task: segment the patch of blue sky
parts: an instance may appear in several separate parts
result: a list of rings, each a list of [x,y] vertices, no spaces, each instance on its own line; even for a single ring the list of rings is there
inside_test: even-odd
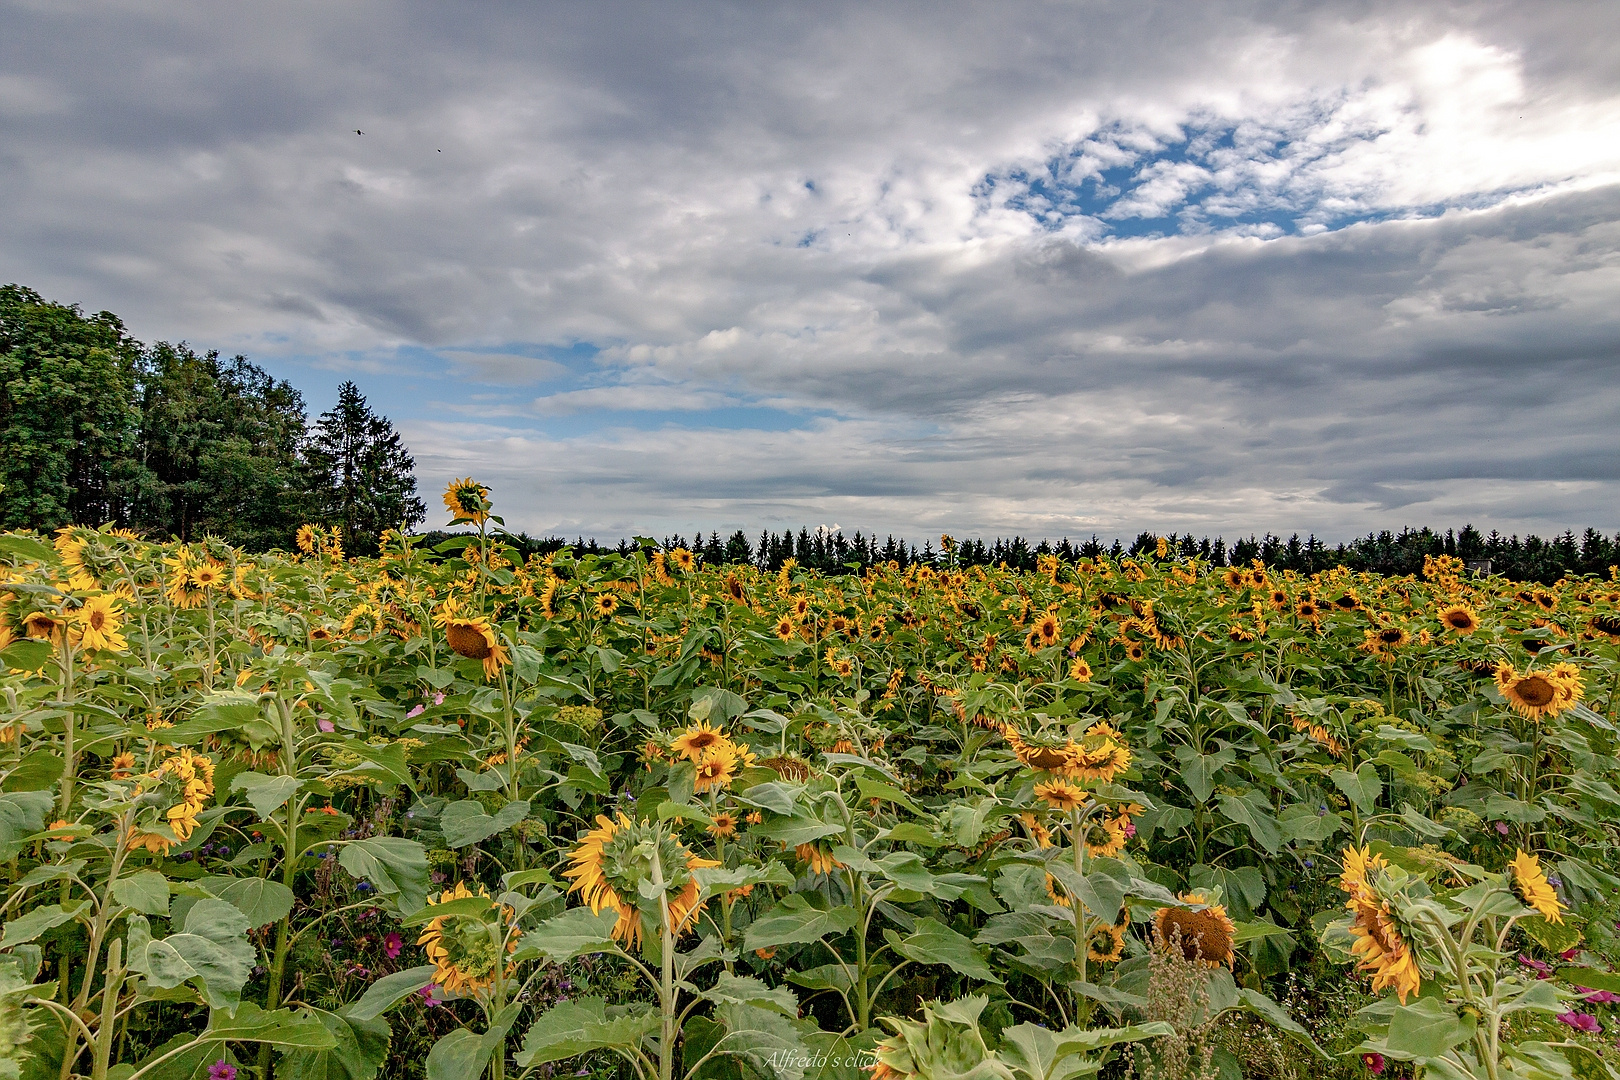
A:
[[[1333,161],[1356,144],[1378,139],[1386,130],[1369,126],[1347,126],[1335,122],[1336,101],[1308,102],[1271,123],[1200,117],[1171,132],[1159,133],[1124,124],[1113,124],[1051,155],[1038,167],[1011,168],[987,174],[973,192],[985,205],[998,204],[1027,214],[1049,231],[1072,230],[1077,223],[1099,238],[1147,237],[1235,230],[1265,236],[1312,233],[1362,222],[1435,214],[1446,207],[1387,207],[1360,193],[1337,191],[1330,174]]]

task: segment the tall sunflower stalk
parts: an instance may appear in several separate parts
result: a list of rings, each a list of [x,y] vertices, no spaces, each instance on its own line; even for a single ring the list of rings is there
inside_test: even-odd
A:
[[[1340,884],[1349,916],[1330,926],[1327,942],[1352,955],[1358,969],[1371,976],[1373,991],[1392,990],[1397,1001],[1383,1000],[1361,1011],[1372,1033],[1357,1051],[1410,1062],[1452,1080],[1492,1080],[1541,1070],[1575,1044],[1504,1040],[1504,1023],[1517,1012],[1560,1013],[1573,995],[1510,964],[1509,935],[1526,919],[1561,925],[1564,908],[1535,856],[1521,850],[1504,871],[1492,874],[1470,864],[1452,864],[1449,870],[1464,888],[1434,892],[1424,877],[1397,866],[1371,848],[1346,848]],[[1431,982],[1439,992],[1422,993],[1424,982]]]

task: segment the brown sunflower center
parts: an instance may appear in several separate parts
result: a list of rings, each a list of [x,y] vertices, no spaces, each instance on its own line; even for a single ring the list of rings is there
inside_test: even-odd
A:
[[[1179,936],[1179,948],[1186,959],[1196,961],[1225,961],[1231,953],[1232,947],[1231,937],[1222,919],[1210,910],[1196,911],[1181,909],[1167,909],[1161,924],[1161,933],[1165,936],[1167,945],[1173,945]]]
[[[104,610],[98,609],[91,610],[88,620],[89,626],[94,630],[98,632],[102,631],[105,627],[107,622],[107,616]]]
[[[1470,616],[1465,612],[1449,612],[1446,618],[1447,625],[1455,629],[1466,629],[1471,627],[1473,622]]]
[[[480,660],[488,658],[493,651],[483,633],[477,628],[469,624],[453,622],[446,628],[446,639],[453,651],[464,657]]]
[[[1516,695],[1526,704],[1533,707],[1545,706],[1554,700],[1557,692],[1551,683],[1539,675],[1529,675],[1514,685],[1513,689]]]

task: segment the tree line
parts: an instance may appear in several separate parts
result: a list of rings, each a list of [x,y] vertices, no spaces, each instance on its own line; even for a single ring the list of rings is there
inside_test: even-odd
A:
[[[1249,565],[1256,559],[1269,568],[1310,574],[1340,566],[1360,571],[1394,575],[1421,574],[1425,556],[1452,555],[1478,570],[1521,580],[1551,583],[1566,575],[1591,574],[1606,576],[1620,561],[1620,532],[1611,538],[1591,527],[1578,538],[1572,531],[1550,538],[1484,533],[1468,525],[1442,533],[1428,528],[1375,532],[1350,542],[1330,546],[1312,535],[1285,539],[1270,533],[1233,540],[1172,533],[1164,537],[1168,554],[1197,558],[1213,566]],[[1118,538],[1106,544],[1095,535],[1081,542],[1011,538],[951,540],[948,551],[928,540],[919,547],[900,538],[804,528],[777,533],[765,529],[754,543],[739,529],[723,540],[718,532],[668,535],[656,545],[667,551],[685,547],[710,565],[750,564],[774,573],[787,561],[826,573],[860,572],[877,563],[971,566],[1004,564],[1018,570],[1035,570],[1040,556],[1053,555],[1067,562],[1102,556],[1114,558],[1157,554],[1159,535],[1143,531],[1128,545]],[[520,556],[545,555],[567,547],[577,555],[631,554],[640,546],[630,539],[604,544],[594,538],[532,537],[520,533],[509,540]],[[461,534],[437,531],[423,535],[430,547]]]
[[[416,492],[413,459],[386,417],[375,414],[353,381],[341,384],[337,404],[310,425],[301,392],[239,355],[225,360],[216,350],[200,354],[184,343],[143,345],[108,311],[86,316],[78,306],[48,302],[30,288],[0,285],[0,528],[51,530],[70,523],[115,524],[150,535],[191,540],[210,535],[251,550],[291,546],[299,524],[313,520],[341,528],[347,549],[359,553],[374,550],[382,529],[417,526],[426,514]]]

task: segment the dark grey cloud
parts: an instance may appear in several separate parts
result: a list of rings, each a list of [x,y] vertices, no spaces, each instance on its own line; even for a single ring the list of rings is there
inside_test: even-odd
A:
[[[355,371],[405,428],[428,485],[471,473],[495,482],[509,519],[530,528],[632,533],[672,527],[831,523],[907,533],[1301,529],[1338,536],[1380,525],[1468,520],[1511,529],[1620,524],[1620,461],[1611,438],[1620,410],[1620,64],[1614,4],[530,4],[526,5],[55,3],[0,3],[0,277],[123,314],[136,334],[246,351],[265,363]]]

